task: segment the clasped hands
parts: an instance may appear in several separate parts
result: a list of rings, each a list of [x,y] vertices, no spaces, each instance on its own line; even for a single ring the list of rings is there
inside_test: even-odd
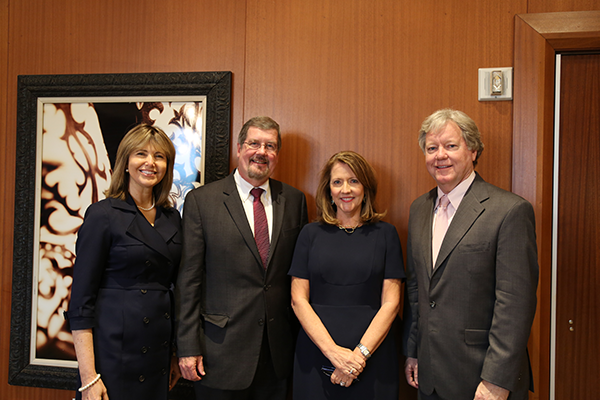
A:
[[[354,382],[363,371],[366,365],[366,361],[364,357],[358,349],[350,350],[350,349],[337,346],[337,348],[329,358],[335,368],[330,376],[330,380],[333,384],[348,387]]]

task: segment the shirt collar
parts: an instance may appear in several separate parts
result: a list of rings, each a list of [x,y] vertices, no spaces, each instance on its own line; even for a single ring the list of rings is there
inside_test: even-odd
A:
[[[255,187],[245,180],[240,174],[236,167],[234,174],[234,179],[242,200],[245,202],[251,196],[250,191]],[[263,189],[267,199],[270,198],[270,190],[269,179],[264,183],[258,187]]]
[[[469,187],[470,187],[474,180],[476,176],[475,172],[473,170],[468,178],[463,181],[456,186],[452,191],[447,194],[448,197],[452,206],[456,210],[460,204]],[[442,190],[438,186],[437,191],[438,197],[436,201],[436,209],[439,204],[439,200],[444,194]]]

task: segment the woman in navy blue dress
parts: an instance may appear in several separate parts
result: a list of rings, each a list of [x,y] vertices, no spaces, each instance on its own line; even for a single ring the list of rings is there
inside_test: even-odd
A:
[[[375,200],[377,184],[372,167],[357,153],[346,151],[333,155],[323,169],[316,197],[318,222],[305,226],[298,239],[290,272],[292,279],[292,306],[302,326],[297,343],[294,368],[294,399],[362,399],[398,400],[399,359],[393,336],[389,334],[398,313],[401,281],[404,277],[401,246],[395,226],[381,221],[383,214],[376,211]]]
[[[171,348],[173,325],[172,289],[175,281],[181,252],[181,217],[170,200],[175,150],[168,136],[160,129],[147,125],[138,125],[128,132],[119,145],[110,187],[105,194],[107,198],[91,205],[78,232],[71,298],[67,316],[72,331],[79,368],[81,386],[77,393],[77,399],[96,400],[167,399],[169,389],[178,379],[179,370]]]

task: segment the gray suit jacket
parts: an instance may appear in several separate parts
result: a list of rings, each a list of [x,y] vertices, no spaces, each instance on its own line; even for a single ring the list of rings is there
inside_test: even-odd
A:
[[[422,393],[431,394],[434,390],[445,399],[472,399],[478,384],[483,379],[510,390],[512,399],[527,399],[530,382],[530,370],[527,352],[527,343],[536,307],[536,294],[538,271],[534,213],[530,203],[518,196],[486,183],[478,174],[458,208],[446,234],[434,270],[432,266],[432,221],[437,192],[435,188],[413,202],[410,211],[407,253],[407,289],[408,305],[405,309],[405,351],[407,356],[418,358],[419,386]]]
[[[226,178],[195,189],[187,195],[184,207],[183,220],[184,244],[176,290],[177,342],[179,357],[203,355],[206,373],[201,382],[208,387],[229,390],[241,390],[250,386],[257,366],[264,332],[267,333],[275,370],[281,379],[291,373],[295,337],[293,312],[290,307],[290,279],[287,275],[298,234],[308,220],[306,201],[303,193],[284,183],[271,179],[270,184],[273,208],[273,230],[267,271],[265,271],[232,174]]]

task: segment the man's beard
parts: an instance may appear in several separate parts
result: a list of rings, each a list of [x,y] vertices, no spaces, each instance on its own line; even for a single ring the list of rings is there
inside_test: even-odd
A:
[[[270,168],[268,159],[260,157],[255,157],[250,161],[262,162],[266,162],[265,169],[261,169],[256,165],[251,164],[248,170],[248,176],[252,179],[262,180],[268,177],[270,173]]]

